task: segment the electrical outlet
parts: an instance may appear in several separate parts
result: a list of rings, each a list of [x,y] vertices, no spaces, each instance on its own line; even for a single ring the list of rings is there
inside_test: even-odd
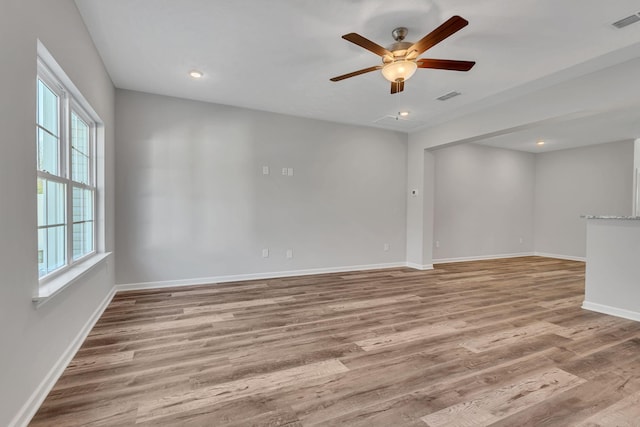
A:
[[[293,250],[291,249],[287,249],[286,252],[286,258],[289,259],[293,258]]]
[[[264,248],[262,251],[262,257],[264,258],[268,258],[269,256],[269,250],[268,248]]]
[[[435,245],[437,249],[438,248],[440,247],[440,242],[438,241],[437,240]]]
[[[269,166],[264,166],[263,165],[262,170],[263,175],[269,175],[270,171],[269,170]]]

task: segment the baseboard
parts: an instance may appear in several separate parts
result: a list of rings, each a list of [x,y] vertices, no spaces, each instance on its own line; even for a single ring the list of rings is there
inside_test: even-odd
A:
[[[520,257],[531,256],[536,255],[532,252],[524,252],[522,253],[501,254],[487,255],[477,256],[463,257],[449,258],[433,259],[433,264],[447,263],[464,262],[472,261],[491,260],[499,259]]]
[[[115,288],[112,289],[96,309],[66,350],[60,357],[46,376],[17,414],[9,424],[9,427],[18,427],[27,426],[53,387],[75,355],[96,323],[115,295]]]
[[[154,289],[173,287],[190,286],[253,280],[262,280],[286,277],[301,276],[318,274],[339,273],[367,270],[372,270],[402,267],[406,267],[408,263],[402,262],[392,263],[363,265],[297,270],[262,273],[218,276],[201,278],[177,280],[123,284],[116,285],[116,291],[124,291]]]
[[[538,256],[558,259],[575,261],[582,262],[586,262],[586,257],[581,257],[566,255],[553,254],[541,252],[536,252],[532,255]]]
[[[640,312],[623,309],[601,304],[585,301],[584,301],[581,308],[588,310],[605,314],[623,318],[636,321],[640,321]]]
[[[432,270],[434,269],[433,264],[420,265],[420,264],[408,262],[406,264],[407,267],[412,268],[418,270]]]

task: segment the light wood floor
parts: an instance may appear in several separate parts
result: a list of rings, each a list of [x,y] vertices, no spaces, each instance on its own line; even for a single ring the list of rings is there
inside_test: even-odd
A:
[[[402,268],[378,271],[320,275],[218,285],[118,293],[32,421],[33,426],[109,425],[246,426],[505,426],[640,426],[640,323],[581,310],[584,287],[584,264],[536,257],[437,265],[435,270],[423,272]]]

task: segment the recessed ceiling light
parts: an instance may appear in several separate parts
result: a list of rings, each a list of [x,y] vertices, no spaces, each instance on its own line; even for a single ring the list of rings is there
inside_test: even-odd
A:
[[[197,70],[193,70],[189,72],[189,74],[192,78],[197,79],[203,77],[203,73]]]
[[[540,140],[535,143],[539,146],[542,146],[546,143],[542,140]]]
[[[405,117],[409,115],[409,112],[407,111],[400,111],[398,114],[403,117]]]

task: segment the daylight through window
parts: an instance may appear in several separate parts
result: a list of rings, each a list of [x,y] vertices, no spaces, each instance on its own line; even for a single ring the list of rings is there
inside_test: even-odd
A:
[[[96,230],[95,225],[96,181],[95,164],[96,124],[53,74],[40,63],[38,68],[37,89],[36,139],[37,147],[37,214],[38,236],[38,269],[41,280],[54,276],[80,260],[95,252],[95,242]]]

